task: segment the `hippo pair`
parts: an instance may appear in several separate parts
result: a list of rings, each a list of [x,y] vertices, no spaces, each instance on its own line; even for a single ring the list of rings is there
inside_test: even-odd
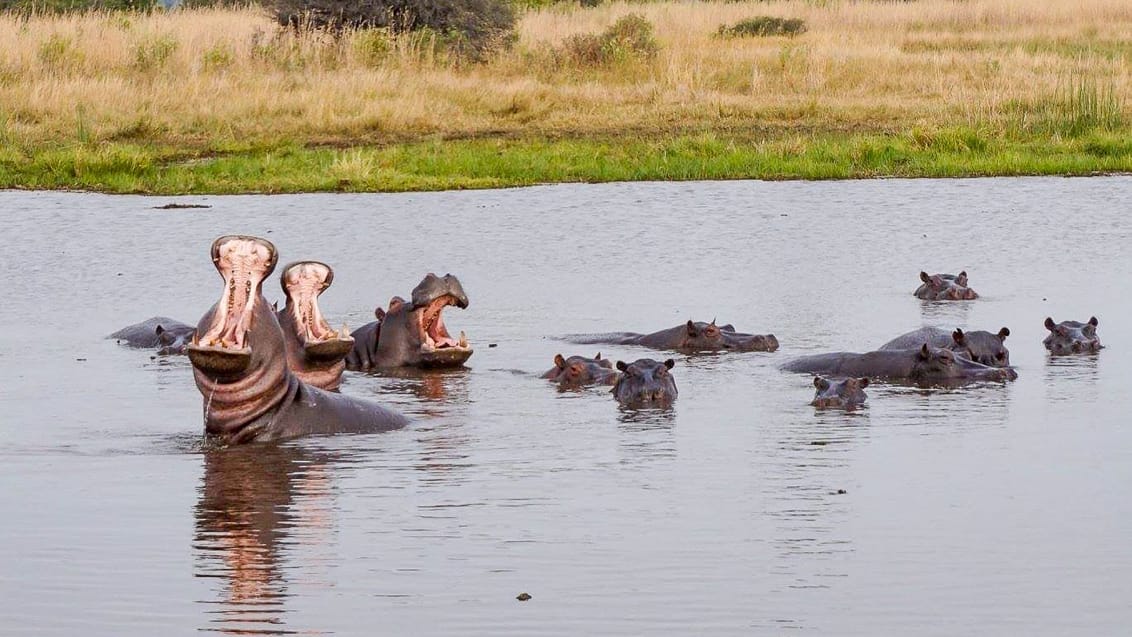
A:
[[[603,359],[599,351],[596,357],[573,356],[566,358],[559,354],[555,358],[555,365],[541,376],[558,384],[561,389],[574,388],[596,384],[613,385],[611,392],[622,405],[634,407],[663,407],[671,405],[678,393],[674,378],[669,372],[675,365],[673,358],[661,362],[651,359],[639,359],[630,363],[616,362],[616,371],[608,359]]]
[[[938,274],[930,275],[921,270],[920,277],[922,284],[912,293],[918,298],[926,300],[973,300],[978,298],[978,294],[968,286],[967,272],[963,271],[956,275],[946,274]]]

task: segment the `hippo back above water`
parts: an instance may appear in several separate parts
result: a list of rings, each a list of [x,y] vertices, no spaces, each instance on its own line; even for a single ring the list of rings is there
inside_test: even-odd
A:
[[[601,343],[624,345],[637,345],[654,349],[675,351],[685,353],[716,351],[726,351],[747,352],[758,351],[773,352],[780,346],[774,334],[760,335],[736,332],[732,325],[717,326],[714,320],[710,323],[688,320],[685,324],[648,334],[621,332],[598,334],[580,334],[570,335],[565,338],[574,343],[590,344]]]
[[[195,327],[164,316],[155,316],[141,322],[123,328],[109,335],[108,338],[113,338],[120,344],[138,348],[157,348],[157,355],[180,354],[185,353],[185,348],[195,334]]]
[[[1045,327],[1051,333],[1043,340],[1043,344],[1052,355],[1067,355],[1091,353],[1099,352],[1103,347],[1100,342],[1096,329],[1099,324],[1098,320],[1094,315],[1088,322],[1067,321],[1056,324],[1050,316],[1045,319]]]
[[[1006,367],[1010,366],[1009,351],[1004,344],[1006,337],[1010,335],[1010,330],[1004,326],[996,333],[985,331],[965,331],[958,329],[951,331],[936,327],[925,327],[904,334],[881,346],[879,350],[913,349],[925,344],[936,347],[949,349],[969,359],[989,366]]]
[[[843,352],[806,356],[792,360],[781,367],[786,371],[849,377],[869,377],[911,381],[929,384],[950,384],[977,381],[1004,381],[1017,379],[1017,373],[1010,367],[997,368],[984,365],[956,355],[952,351],[924,344],[919,349],[885,350],[862,353]]]

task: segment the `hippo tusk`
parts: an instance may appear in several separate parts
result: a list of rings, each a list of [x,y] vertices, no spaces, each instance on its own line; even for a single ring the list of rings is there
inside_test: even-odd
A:
[[[462,348],[468,348],[468,343],[466,335],[464,331],[461,331],[459,340],[458,345]]]
[[[341,330],[339,334],[341,338],[345,339],[350,337],[350,332],[346,323],[344,322]]]

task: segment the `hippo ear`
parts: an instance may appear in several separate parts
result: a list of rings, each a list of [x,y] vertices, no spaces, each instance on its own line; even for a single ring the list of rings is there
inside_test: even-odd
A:
[[[926,359],[930,358],[930,350],[928,344],[924,343],[918,353],[921,358]]]
[[[1004,341],[1006,337],[1010,336],[1010,330],[1006,327],[1002,327],[999,331],[997,335],[1000,341]]]
[[[1100,324],[1099,323],[1098,319],[1094,316],[1092,316],[1088,322],[1088,324],[1094,326],[1092,327],[1096,327]]]
[[[829,388],[830,384],[827,380],[819,376],[815,376],[813,380],[813,385],[818,389],[823,391]]]
[[[272,303],[272,309],[274,312],[278,312],[278,302],[277,300]]]
[[[1051,317],[1047,317],[1045,320],[1044,325],[1047,330],[1052,331],[1054,330],[1056,325]]]
[[[557,368],[562,369],[566,368],[566,361],[564,357],[559,353],[554,357],[554,362]]]
[[[689,319],[686,324],[687,333],[691,336],[697,336],[698,334],[697,329],[694,322]]]
[[[965,335],[962,329],[958,328],[953,332],[952,337],[956,344],[963,345],[965,340]]]
[[[930,282],[931,276],[924,271],[920,271],[920,278],[922,282],[926,283]]]
[[[375,308],[374,314],[376,319],[381,322],[385,317],[387,315],[385,310],[379,306],[379,307]]]
[[[673,359],[669,358],[671,359],[667,359],[664,361],[664,365],[667,369],[671,369],[673,368],[675,363]]]
[[[714,326],[715,324],[716,326],[716,317],[713,317],[713,318],[710,324]]]
[[[961,271],[956,278],[956,283],[963,287],[967,287],[968,279],[967,273],[965,271]]]
[[[166,331],[164,327],[162,325],[158,324],[155,329],[155,334],[159,336]]]
[[[868,386],[870,382],[870,381],[868,377],[862,377],[858,379],[858,383],[861,388],[869,387]]]
[[[595,360],[602,360],[602,357],[601,352],[598,352],[595,357]]]
[[[617,361],[616,363],[616,367],[619,371],[624,372],[626,371],[627,367],[628,367],[624,361]]]

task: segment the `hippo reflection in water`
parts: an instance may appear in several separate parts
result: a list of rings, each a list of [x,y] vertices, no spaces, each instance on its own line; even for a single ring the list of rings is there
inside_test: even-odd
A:
[[[938,274],[930,275],[921,270],[920,277],[922,283],[914,292],[914,296],[921,299],[930,300],[973,300],[978,298],[978,294],[968,286],[967,272],[963,271],[956,275],[946,274]]]
[[[157,348],[157,355],[184,354],[187,345],[195,335],[195,328],[191,326],[171,318],[160,316],[155,316],[142,322],[131,325],[112,333],[107,337],[116,339],[118,343],[137,348]]]
[[[603,359],[600,352],[593,359],[582,356],[571,356],[567,359],[561,354],[556,354],[554,361],[555,365],[541,376],[558,384],[560,388],[570,388],[596,384],[613,385],[620,374],[613,369],[612,362],[608,359]]]
[[[854,410],[864,405],[867,398],[864,388],[869,385],[868,377],[856,378],[833,379],[816,376],[813,381],[815,388],[815,395],[811,405],[818,408]]]
[[[885,350],[862,353],[843,352],[806,356],[787,362],[782,368],[786,371],[839,376],[874,377],[898,380],[905,379],[921,383],[958,383],[976,381],[1000,381],[1015,380],[1018,374],[1010,367],[997,368],[984,365],[956,355],[952,351],[924,344],[919,349]]]
[[[630,407],[667,407],[676,399],[678,392],[673,376],[668,372],[674,367],[674,359],[668,359],[662,362],[649,359],[639,359],[628,364],[622,361],[617,361],[616,368],[622,372],[612,389],[613,396],[623,405]]]
[[[584,344],[604,343],[622,345],[638,345],[655,349],[676,351],[686,353],[705,351],[737,351],[741,352],[758,351],[774,352],[780,345],[773,334],[759,335],[736,332],[732,325],[717,326],[714,320],[710,323],[688,320],[686,324],[648,334],[621,332],[598,334],[580,334],[570,335],[565,338],[572,342]]]
[[[879,350],[912,349],[926,343],[931,346],[949,349],[971,360],[993,367],[1006,367],[1010,365],[1009,352],[1004,343],[1011,331],[1004,326],[996,333],[985,331],[975,331],[965,332],[961,329],[950,331],[936,327],[925,327],[902,335],[881,346]]]
[[[333,283],[333,271],[329,265],[315,261],[302,261],[290,264],[283,269],[280,282],[286,297],[285,306],[277,312],[277,318],[283,332],[285,349],[290,369],[300,381],[324,390],[337,390],[345,367],[344,357],[352,350],[354,340],[344,325],[339,333],[333,330],[322,315],[317,298]]]
[[[1068,355],[1084,353],[1096,353],[1103,348],[1095,331],[1100,322],[1094,315],[1088,322],[1083,323],[1076,321],[1064,321],[1056,324],[1050,316],[1045,319],[1045,328],[1051,332],[1043,341],[1044,346],[1053,355]]]

